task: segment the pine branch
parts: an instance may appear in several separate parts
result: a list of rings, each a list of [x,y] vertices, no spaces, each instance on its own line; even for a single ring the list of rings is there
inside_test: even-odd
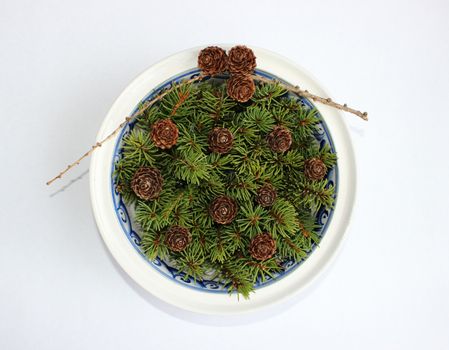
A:
[[[183,117],[190,115],[195,108],[196,94],[199,91],[191,84],[186,84],[181,83],[177,84],[174,84],[170,90],[164,98],[160,102],[159,108],[162,114],[164,114],[167,118],[171,118],[177,120]]]
[[[264,282],[269,278],[274,278],[274,274],[280,272],[282,268],[276,258],[272,258],[264,261],[257,261],[253,259],[246,259],[245,262],[253,284],[257,282],[259,279]]]
[[[244,231],[242,231],[236,223],[223,227],[222,234],[222,238],[227,248],[233,256],[238,250],[242,251],[249,245],[249,241]]]
[[[136,208],[135,218],[137,222],[139,222],[143,230],[149,231],[153,230],[155,231],[159,231],[163,228],[169,224],[168,220],[160,215],[160,206],[158,202],[154,201],[150,203],[147,203],[143,201],[138,201]]]
[[[225,89],[221,87],[211,90],[205,90],[201,92],[201,101],[202,103],[201,110],[205,112],[208,116],[211,119],[215,122],[217,122],[226,116],[232,114],[231,112],[236,105],[235,101],[228,97]]]
[[[216,262],[223,263],[233,255],[233,251],[229,250],[226,243],[225,238],[223,235],[223,228],[217,228],[214,235],[212,235],[211,239],[208,243],[207,248],[210,253],[210,258],[212,262]]]
[[[247,108],[244,114],[244,119],[243,124],[247,129],[256,127],[256,131],[257,130],[263,133],[267,133],[272,130],[274,123],[275,125],[275,120],[271,114],[267,109],[261,108],[257,106],[252,106],[254,107]]]
[[[192,132],[186,128],[182,123],[178,125],[180,135],[178,139],[177,145],[176,149],[186,157],[192,154],[198,153],[202,153],[206,152],[207,148],[207,139],[204,135],[200,134],[198,135]]]
[[[233,259],[221,265],[219,278],[224,282],[227,283],[228,293],[238,292],[237,296],[242,295],[245,299],[249,299],[249,294],[254,291],[252,277],[246,268],[246,266],[236,259]]]
[[[319,181],[310,181],[302,178],[298,184],[297,191],[293,193],[292,197],[295,205],[298,206],[304,205],[311,208],[312,212],[316,212],[321,206],[327,207],[325,208],[330,209],[333,207],[334,199],[334,186],[328,186],[328,183],[326,179]]]
[[[299,150],[291,150],[285,153],[273,153],[267,154],[267,162],[276,166],[285,168],[287,168],[283,170],[291,171],[293,169],[301,167],[303,165],[304,157]]]
[[[175,155],[171,157],[173,161],[172,163],[173,173],[176,177],[189,183],[195,184],[199,185],[201,180],[207,180],[209,177],[209,171],[211,167],[207,161],[207,157],[204,153],[196,152],[175,152]]]
[[[298,138],[302,139],[306,137],[311,136],[316,132],[316,127],[320,121],[318,117],[318,112],[316,108],[309,109],[305,108],[301,108],[297,111],[296,115],[295,126],[295,131]]]
[[[153,230],[147,230],[144,234],[141,241],[141,248],[144,253],[150,260],[154,260],[157,257],[163,259],[168,256],[168,250],[164,243],[164,237],[162,232],[157,232]]]
[[[330,169],[336,165],[337,161],[337,155],[331,151],[330,146],[326,144],[316,153],[318,154],[313,154],[312,156],[316,157],[322,160],[328,169]]]
[[[267,211],[259,205],[255,206],[249,201],[244,203],[240,208],[241,213],[240,218],[236,220],[239,225],[240,230],[247,233],[250,237],[252,237],[259,233],[263,232],[265,224],[265,219],[267,216]]]
[[[153,166],[156,157],[157,151],[155,146],[144,132],[140,130],[136,129],[132,130],[130,134],[124,138],[123,147],[123,151],[126,156],[126,161],[132,162],[138,166]]]
[[[245,176],[237,174],[233,172],[228,174],[227,175],[226,182],[228,194],[232,197],[243,202],[246,201],[246,202],[250,201],[256,190],[256,185],[254,177],[249,174]]]
[[[300,261],[307,257],[307,253],[310,249],[310,247],[304,247],[304,241],[303,237],[299,236],[294,238],[286,237],[281,237],[278,241],[278,247],[277,245],[278,254],[284,258],[290,258],[296,261]]]
[[[296,209],[291,203],[284,199],[278,198],[275,202],[271,208],[269,212],[269,218],[266,224],[267,231],[271,233],[275,238],[279,235],[284,237],[292,235],[298,231],[299,226]]]
[[[151,108],[147,108],[147,109],[143,111],[141,115],[136,117],[136,128],[140,129],[148,133],[151,131],[152,126],[157,120],[166,118],[165,117],[165,116],[160,110],[157,104],[154,104]]]
[[[277,82],[273,83],[268,84],[259,84],[256,86],[256,90],[252,99],[255,103],[264,105],[269,106],[279,98],[286,95],[287,91],[280,83]]]
[[[205,270],[205,265],[204,267],[205,259],[203,253],[198,245],[191,245],[184,251],[178,254],[177,258],[175,263],[178,268],[186,274],[184,278],[188,278],[190,275],[195,281],[202,280]]]

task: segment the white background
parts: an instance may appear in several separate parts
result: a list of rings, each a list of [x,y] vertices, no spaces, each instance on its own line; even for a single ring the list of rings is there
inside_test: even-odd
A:
[[[445,1],[264,1],[69,1],[0,1],[0,118],[1,122],[0,203],[0,349],[66,349],[201,348],[400,349],[449,349],[449,171],[448,142],[449,122],[449,2]],[[223,42],[262,46],[284,55],[310,70],[331,93],[333,99],[369,111],[369,123],[346,114],[358,165],[358,197],[352,221],[342,250],[328,272],[304,295],[278,307],[253,315],[227,318],[197,316],[160,303],[131,281],[114,262],[100,239],[91,211],[88,184],[88,161],[49,188],[44,182],[89,148],[108,109],[130,80],[154,62],[185,48]]]

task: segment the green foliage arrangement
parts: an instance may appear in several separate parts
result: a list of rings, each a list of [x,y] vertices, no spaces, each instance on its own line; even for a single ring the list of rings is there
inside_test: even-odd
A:
[[[336,163],[336,156],[328,146],[320,147],[314,136],[319,119],[316,110],[304,106],[297,99],[289,98],[286,89],[277,83],[258,83],[250,100],[242,104],[228,97],[224,80],[213,78],[194,84],[180,84],[137,118],[134,128],[124,139],[122,156],[116,167],[117,188],[128,204],[135,207],[135,221],[140,225],[142,234],[141,248],[148,258],[168,259],[188,277],[198,280],[203,278],[205,271],[214,271],[216,279],[226,285],[229,291],[248,297],[258,279],[263,280],[281,270],[283,261],[290,259],[297,261],[307,258],[313,243],[319,243],[318,228],[315,217],[321,207],[331,208],[335,198],[334,187],[329,185],[325,175]]]

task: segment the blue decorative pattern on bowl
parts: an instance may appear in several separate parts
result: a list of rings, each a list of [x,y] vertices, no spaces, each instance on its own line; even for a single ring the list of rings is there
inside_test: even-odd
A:
[[[112,197],[117,218],[122,228],[123,232],[129,240],[132,245],[142,258],[146,260],[151,267],[154,268],[164,276],[187,287],[202,291],[218,293],[227,293],[227,287],[222,283],[211,279],[213,276],[213,271],[206,272],[201,281],[195,281],[187,276],[181,271],[174,267],[172,262],[168,260],[162,260],[158,258],[152,261],[147,258],[140,248],[141,236],[136,230],[136,223],[132,221],[133,213],[133,208],[127,207],[120,193],[116,192],[116,179],[114,176],[115,167],[121,157],[122,151],[122,143],[124,138],[133,128],[136,122],[132,121],[122,129],[115,146],[113,160],[111,168],[111,189]],[[200,74],[198,69],[194,69],[187,72],[180,74],[165,82],[145,96],[140,103],[142,103],[150,99],[162,91],[168,89],[175,83],[179,82],[180,80],[192,78]],[[255,289],[263,287],[272,283],[282,278],[300,266],[303,261],[297,262],[293,260],[288,260],[283,262],[283,270],[271,277],[267,277],[264,281],[256,280]],[[334,154],[335,150],[331,136],[325,123],[318,113],[320,119],[315,136],[319,142],[321,147],[328,144]],[[321,207],[316,216],[316,221],[320,228],[318,235],[323,237],[332,218],[333,210],[328,210]],[[328,186],[334,185],[336,189],[335,193],[338,194],[338,164],[327,173]],[[306,99],[289,93],[289,98],[294,98],[300,101],[305,106],[309,108],[313,107],[312,103]],[[255,70],[256,74],[267,78],[280,80],[277,77],[261,70]],[[313,244],[312,249],[308,254],[309,257],[318,245]],[[137,111],[138,107],[137,105],[132,113]]]

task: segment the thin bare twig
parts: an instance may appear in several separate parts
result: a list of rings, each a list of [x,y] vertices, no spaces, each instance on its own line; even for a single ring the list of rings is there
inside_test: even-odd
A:
[[[102,140],[93,145],[90,150],[85,153],[79,158],[68,166],[56,176],[47,182],[46,183],[48,186],[58,179],[62,178],[62,176],[75,166],[79,165],[81,161],[91,155],[95,150],[95,149],[100,147],[107,141],[115,136],[119,130],[120,130],[129,122],[135,118],[143,114],[147,109],[160,100],[175,88],[180,85],[176,85],[153,98],[152,100],[146,101],[143,105],[137,112],[130,116],[127,116],[124,121],[117,126],[117,128],[108,135]],[[181,84],[189,84],[200,80],[204,78],[204,76],[200,75],[195,77],[188,80],[182,82]]]
[[[353,114],[358,116],[367,122],[368,116],[367,112],[362,112],[349,107],[345,104],[340,104],[333,101],[329,98],[323,98],[319,96],[313,94],[306,90],[301,89],[299,86],[292,86],[281,82],[277,80],[274,80],[257,75],[253,75],[254,80],[261,81],[261,82],[270,83],[277,82],[284,87],[284,88],[301,96],[321,103]]]
[[[80,164],[81,161],[91,155],[94,151],[116,135],[126,124],[135,118],[143,114],[147,109],[160,100],[176,87],[167,90],[153,98],[152,100],[146,101],[143,105],[137,112],[130,116],[126,117],[124,121],[118,125],[116,129],[114,130],[102,140],[93,145],[90,150],[85,153],[79,158],[68,166],[56,176],[47,182],[45,183],[49,185],[66,174],[70,170],[74,167]],[[277,82],[283,86],[286,89],[306,98],[309,98],[314,101],[317,101],[324,104],[356,115],[364,120],[368,120],[368,116],[367,112],[362,112],[349,107],[345,104],[342,105],[333,101],[329,98],[323,98],[313,94],[306,90],[301,89],[299,86],[294,86],[288,85],[276,80],[274,80],[260,76],[254,75],[253,77],[255,80],[267,83]],[[183,82],[180,84],[187,84],[204,79],[203,74]],[[182,96],[183,100],[188,96]]]

